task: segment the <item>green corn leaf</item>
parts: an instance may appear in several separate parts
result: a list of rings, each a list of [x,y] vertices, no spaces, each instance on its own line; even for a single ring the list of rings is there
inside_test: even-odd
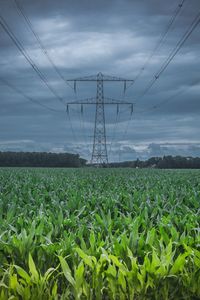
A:
[[[144,258],[144,268],[149,272],[151,268],[151,264],[150,260],[148,256],[148,253],[147,253]]]
[[[170,274],[177,274],[177,273],[182,271],[184,267],[185,263],[185,259],[188,255],[188,253],[183,253],[185,254],[180,254],[175,261],[170,271]]]
[[[166,252],[164,260],[164,262],[167,268],[169,268],[169,266],[173,258],[174,254],[172,251],[172,241],[170,240],[166,248],[165,252]]]
[[[200,259],[198,257],[194,257],[194,261],[195,265],[199,268],[200,271]]]
[[[29,266],[29,270],[32,275],[34,280],[37,281],[39,280],[39,274],[37,270],[34,262],[32,257],[30,253],[29,254],[28,264]]]
[[[91,231],[89,238],[90,244],[91,247],[94,252],[95,246],[96,241],[94,231]]]
[[[77,268],[76,268],[75,272],[76,284],[78,283],[80,286],[82,282],[83,282],[84,276],[84,265],[82,261],[81,261]]]
[[[58,287],[57,282],[55,282],[52,289],[52,295],[54,298],[55,299],[57,295],[57,291]]]
[[[23,298],[27,300],[31,300],[32,296],[31,295],[31,291],[30,286],[26,286],[24,289],[23,294]]]
[[[152,229],[148,231],[146,240],[146,244],[150,244],[148,245],[152,246],[154,241],[156,232],[155,228],[152,228]]]
[[[200,260],[200,251],[196,249],[193,249],[195,256],[199,258]]]
[[[72,278],[71,270],[70,270],[69,266],[66,261],[62,256],[58,256],[58,258],[59,258],[62,270],[65,277],[71,284],[73,286],[75,286],[75,281],[73,277]]]
[[[122,264],[118,259],[117,257],[113,255],[110,255],[108,256],[114,264],[118,267],[120,267]]]
[[[170,240],[169,241],[169,237],[167,233],[168,232],[166,232],[164,227],[160,226],[159,229],[161,236],[162,237],[164,242],[165,242],[166,246],[168,244]]]
[[[161,261],[158,256],[155,249],[153,249],[152,254],[152,259],[151,266],[153,269],[153,270],[157,269],[155,268],[161,265]]]
[[[133,254],[129,248],[127,247],[128,256],[131,262],[132,271],[134,271],[134,273],[137,272],[138,268],[137,262],[137,258],[133,256]]]
[[[51,276],[56,270],[55,268],[50,268],[45,272],[44,276],[44,280],[47,281],[48,281]]]
[[[109,264],[107,268],[106,273],[107,275],[111,275],[112,277],[116,278],[117,274],[117,271],[115,265],[113,265]]]
[[[16,268],[18,274],[29,284],[31,282],[31,278],[27,272],[22,268],[16,265],[13,266]]]
[[[17,285],[17,292],[21,297],[22,295],[22,300],[24,297],[24,293],[25,289],[22,285],[18,284],[20,285]],[[26,299],[29,300],[29,299],[30,298]]]
[[[119,271],[118,278],[118,283],[122,288],[123,291],[126,292],[126,282],[124,274],[123,274],[120,272]]]
[[[18,284],[17,275],[18,274],[14,274],[9,277],[10,285],[11,289],[16,290]]]
[[[83,252],[80,248],[75,248],[75,249],[79,256],[83,259],[84,263],[88,265],[89,267],[93,269],[94,267],[94,266],[93,262],[97,260],[94,258],[95,257],[89,256]]]
[[[10,288],[3,282],[0,282],[0,289],[2,287],[6,289]],[[1,298],[0,297],[0,299],[1,299]]]
[[[74,290],[75,288],[76,299],[81,299],[81,296],[83,291],[82,289],[84,281],[85,283],[84,272],[84,266],[83,261],[81,261],[77,268],[75,270],[75,283]]]

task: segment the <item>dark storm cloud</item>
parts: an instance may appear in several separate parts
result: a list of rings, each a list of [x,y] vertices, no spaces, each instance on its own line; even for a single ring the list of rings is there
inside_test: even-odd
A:
[[[25,0],[16,0],[21,4],[33,27],[47,49],[50,56],[65,78],[72,78],[100,72],[123,77],[135,78],[146,60],[151,53],[170,20],[177,6],[182,1],[146,0],[81,1]],[[135,112],[131,121],[127,121],[129,117],[129,111],[122,109],[116,127],[116,108],[107,108],[106,115],[109,153],[111,160],[145,158],[152,155],[169,154],[200,155],[198,129],[200,125],[199,116],[200,106],[199,56],[200,44],[199,46],[200,26],[198,26],[164,73],[144,97],[140,97],[144,89],[153,77],[200,10],[200,0],[186,0],[182,9],[164,43],[152,58],[139,79],[135,83],[127,92],[126,97],[122,96],[123,86],[105,85],[105,95],[113,98],[130,100],[135,102]],[[78,152],[88,158],[91,152],[94,116],[94,107],[84,108],[84,115],[80,115],[80,107],[70,111],[70,121],[65,112],[65,108],[44,85],[1,27],[0,29],[0,76],[6,79],[12,84],[22,90],[27,96],[59,111],[54,113],[29,101],[16,93],[0,81],[0,100],[1,104],[0,115],[0,150],[23,150],[62,151]],[[35,38],[21,16],[17,11],[14,0],[0,0],[0,12],[30,56],[40,69],[56,92],[65,101],[75,99],[95,96],[95,88],[93,84],[79,85],[77,97],[73,92],[57,75],[46,57],[39,47]],[[179,145],[183,141],[187,146]]]

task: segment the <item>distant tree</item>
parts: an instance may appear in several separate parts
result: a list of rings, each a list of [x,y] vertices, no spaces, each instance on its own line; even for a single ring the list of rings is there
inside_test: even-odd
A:
[[[81,167],[86,165],[86,160],[82,158],[80,158],[78,154],[63,153],[55,154],[57,153],[35,152],[0,152],[0,167]]]
[[[117,163],[112,163],[108,165],[111,167],[120,167],[141,168],[152,168],[169,169],[178,168],[182,169],[183,168],[200,169],[200,159],[199,157],[193,158],[194,157],[190,157],[174,156],[176,157],[170,156],[165,156],[163,157],[152,157],[145,161],[141,161],[138,159],[135,161],[128,161]]]

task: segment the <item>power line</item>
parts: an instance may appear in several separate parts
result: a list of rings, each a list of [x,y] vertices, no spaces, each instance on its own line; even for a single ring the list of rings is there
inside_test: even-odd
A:
[[[160,76],[165,70],[175,56],[182,47],[186,41],[198,25],[200,21],[200,11],[193,21],[190,27],[187,31],[183,36],[182,38],[178,43],[175,48],[170,54],[166,61],[163,64],[158,72],[155,76],[158,78],[160,77]]]
[[[118,111],[116,115],[116,118],[115,119],[113,132],[111,140],[109,147],[108,154],[108,156],[110,156],[112,147],[113,144],[115,139],[117,128],[117,127],[119,120],[120,111]]]
[[[161,101],[157,104],[153,105],[153,106],[146,109],[140,111],[136,111],[136,113],[144,113],[153,111],[160,108],[161,106],[166,104],[168,103],[179,96],[186,93],[186,92],[194,86],[200,83],[200,81],[198,80],[196,80],[192,82],[189,87],[186,88],[169,97],[168,98]]]
[[[4,18],[0,15],[0,24],[4,30],[13,42],[20,52],[25,58],[32,68],[43,82],[54,95],[61,103],[65,105],[64,101],[54,90],[49,84],[46,78],[34,62],[26,51],[21,43],[14,34],[9,27],[7,23]]]
[[[11,83],[4,79],[0,77],[0,81],[14,91],[25,98],[29,101],[33,103],[41,106],[46,109],[48,109],[50,111],[58,113],[59,113],[63,112],[52,108],[51,108],[48,106],[36,100],[31,97],[28,96],[19,89],[11,84]]]
[[[175,95],[171,96],[164,100],[163,100],[157,104],[153,105],[153,106],[146,109],[140,111],[136,111],[136,113],[142,114],[144,113],[151,112],[158,109],[159,108],[163,105],[167,104],[167,103],[181,95],[186,91],[184,90],[185,91],[180,90],[182,91],[177,92]]]
[[[21,5],[19,4],[17,0],[14,0],[18,13],[20,13],[23,17],[28,27],[31,31],[35,37],[40,47],[40,48],[49,61],[53,68],[57,74],[69,87],[73,89],[69,83],[67,82],[66,81],[62,74],[50,56],[48,52],[43,43],[36,32],[35,32],[32,24],[30,20],[23,10]]]
[[[87,144],[87,142],[85,134],[84,118],[83,115],[83,106],[81,103],[81,108],[79,113],[78,111],[78,116],[80,124],[80,129],[82,133],[85,144]],[[78,100],[77,95],[77,91],[75,88],[75,98],[77,102]],[[72,109],[71,107],[70,109]]]
[[[126,122],[125,127],[124,125],[124,129],[122,133],[123,139],[125,141],[128,134],[129,126],[130,128],[130,123],[132,119],[133,114],[130,114],[130,115],[127,121]],[[121,144],[119,141],[119,147],[117,153],[118,158],[118,162],[122,161],[121,160]],[[119,123],[120,121],[120,117],[119,118]],[[119,114],[120,115],[120,111]]]
[[[111,137],[111,141],[109,146],[108,155],[109,156],[110,156],[112,148],[113,143],[114,144],[117,131],[118,127],[117,129],[119,122],[120,124],[120,116],[124,113],[129,112],[131,117],[133,112],[130,112],[130,108],[127,108],[123,110],[120,110],[118,106],[117,108],[117,112],[116,117],[114,123],[114,127]],[[124,139],[126,136],[126,131],[125,129],[123,134],[122,135]],[[128,119],[129,120],[130,116]]]
[[[70,116],[70,115],[67,111],[67,116],[68,118],[71,131],[73,140],[77,143],[75,144],[78,144],[78,139],[73,128],[72,123]]]
[[[85,133],[86,133],[84,122],[86,122],[84,120],[83,107],[81,107],[80,117],[81,129],[83,137],[85,144],[87,144],[87,138],[85,137],[87,137]]]
[[[193,32],[200,22],[200,12],[199,12],[194,19],[191,24],[186,31],[182,37],[171,52],[167,58],[164,62],[159,70],[154,76],[146,88],[140,96],[139,98],[142,99],[140,98],[144,97],[154,84],[159,78],[166,69],[171,62],[175,56],[179,51]]]
[[[129,118],[128,118],[127,122],[123,135],[124,141],[126,137],[127,137],[129,128],[131,126],[129,126],[133,116],[133,114],[130,114]]]
[[[110,157],[112,148],[112,146],[114,143],[117,130],[118,124],[120,120],[120,116],[121,112],[119,105],[117,105],[117,110],[116,117],[114,122],[114,126],[111,136],[109,148],[108,152],[108,156]],[[125,99],[125,93],[127,88],[125,84],[124,89],[122,95],[122,101],[126,100]]]
[[[173,14],[170,19],[165,31],[163,33],[152,52],[145,62],[140,70],[136,76],[134,80],[134,82],[139,79],[142,74],[151,60],[153,56],[154,56],[156,52],[161,46],[164,42],[171,28],[180,12],[182,8],[184,3],[187,0],[181,0],[175,10]],[[130,86],[127,88],[128,89]]]

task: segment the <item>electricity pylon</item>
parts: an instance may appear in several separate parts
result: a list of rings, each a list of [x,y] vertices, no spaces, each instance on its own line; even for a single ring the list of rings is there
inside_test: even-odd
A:
[[[76,91],[77,82],[96,82],[97,86],[96,97],[94,98],[90,98],[82,100],[78,100],[67,103],[67,113],[69,113],[69,106],[74,105],[81,104],[81,114],[83,111],[83,105],[89,105],[94,104],[96,107],[95,120],[93,140],[93,147],[91,161],[92,164],[99,165],[108,164],[107,144],[106,137],[105,114],[104,105],[117,105],[117,114],[119,111],[119,105],[127,105],[131,106],[131,115],[133,112],[133,103],[131,102],[122,101],[104,97],[104,82],[124,82],[124,94],[127,87],[127,83],[133,84],[134,80],[132,80],[105,75],[101,73],[97,73],[99,74],[93,76],[89,76],[73,79],[67,80],[67,82],[74,82],[74,91]]]

